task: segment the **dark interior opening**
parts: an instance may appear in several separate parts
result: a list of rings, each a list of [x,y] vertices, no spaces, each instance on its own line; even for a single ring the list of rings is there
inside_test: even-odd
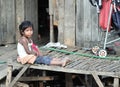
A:
[[[49,21],[50,21],[49,18],[49,14],[48,9],[49,5],[48,0],[38,0],[38,35],[39,33],[38,37],[40,41],[40,43],[44,44],[48,43],[50,38],[49,39],[50,35],[49,37],[50,32]]]
[[[49,42],[50,42],[50,23],[49,8],[49,0],[38,0],[38,31],[40,43],[45,44]],[[53,26],[54,32],[53,36],[54,34],[54,42],[57,42],[58,40],[58,27],[57,26]]]

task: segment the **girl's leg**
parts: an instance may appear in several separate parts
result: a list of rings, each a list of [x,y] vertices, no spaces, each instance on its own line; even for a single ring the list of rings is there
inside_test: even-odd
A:
[[[65,59],[54,58],[52,59],[50,64],[53,65],[60,65],[64,67],[70,60],[69,60],[65,58]]]

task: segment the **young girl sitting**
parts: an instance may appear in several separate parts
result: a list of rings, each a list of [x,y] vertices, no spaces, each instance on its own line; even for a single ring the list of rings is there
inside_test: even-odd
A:
[[[48,56],[42,56],[42,55],[38,49],[33,43],[32,39],[31,38],[33,34],[33,24],[29,21],[23,21],[19,26],[20,35],[21,35],[20,39],[18,41],[17,48],[18,56],[17,61],[23,64],[29,63],[32,64],[40,64],[55,65],[59,65],[64,67],[66,64],[67,63],[69,62],[69,59],[67,58],[62,59],[58,58],[52,58]]]

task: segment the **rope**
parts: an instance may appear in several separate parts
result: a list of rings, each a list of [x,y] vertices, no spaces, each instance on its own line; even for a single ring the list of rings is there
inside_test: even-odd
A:
[[[55,51],[63,53],[75,55],[87,57],[92,58],[101,59],[114,60],[120,60],[120,57],[101,57],[94,55],[87,54],[83,53],[82,54],[77,52],[72,52],[60,49],[54,48],[48,48],[40,47],[41,50],[45,50],[44,49],[48,50]]]
[[[4,64],[8,62],[5,61],[0,61],[0,64]]]

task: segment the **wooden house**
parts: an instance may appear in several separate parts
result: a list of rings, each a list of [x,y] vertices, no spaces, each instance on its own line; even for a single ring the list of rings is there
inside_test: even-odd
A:
[[[74,47],[75,46],[88,48],[100,43],[102,39],[102,35],[105,33],[101,31],[98,26],[98,14],[95,7],[92,6],[89,2],[89,0],[0,0],[0,44],[3,44],[16,43],[18,38],[19,38],[19,28],[18,30],[19,25],[23,20],[27,20],[31,21],[34,25],[34,34],[33,38],[36,43],[38,40],[38,35],[40,34],[43,39],[47,37],[49,41],[47,42],[56,42],[56,41],[66,45]],[[62,53],[58,53],[53,51],[49,51],[48,55],[52,55],[54,57],[65,57],[65,56],[69,57],[74,61],[65,67],[65,68],[61,67],[57,67],[57,68],[53,66],[41,65],[36,66],[32,65],[29,67],[32,68],[42,70],[46,70],[64,72],[68,74],[71,73],[83,74],[92,75],[96,81],[99,87],[104,87],[98,76],[98,75],[114,77],[114,87],[119,87],[120,69],[120,61],[116,61],[97,59],[91,59],[84,57],[78,56],[83,54],[79,52],[81,50],[72,49],[72,52],[65,51],[63,49],[63,52],[68,52],[63,54]],[[19,77],[24,73],[29,66],[28,67],[24,66],[23,69],[22,74],[20,71],[20,75],[18,74]],[[70,78],[66,78],[69,84],[70,85],[65,87],[71,87],[71,85],[69,82]],[[4,73],[6,77],[7,73],[3,68],[2,75],[4,71],[6,73]],[[13,82],[14,83],[20,78],[16,78]],[[17,54],[15,49],[15,52],[9,51],[15,54]],[[15,61],[13,65],[17,65]],[[73,53],[73,52],[77,52],[78,53]],[[15,58],[17,57],[14,54]],[[5,67],[7,67],[6,64]],[[69,77],[71,76],[66,76]]]
[[[38,39],[38,35],[40,32],[41,36],[41,37],[46,36],[49,38],[49,41],[53,41],[54,43],[54,34],[56,38],[57,37],[58,37],[57,40],[58,42],[71,46],[90,47],[95,43],[99,43],[100,39],[98,25],[98,15],[95,7],[94,7],[90,4],[88,0],[44,0],[45,1],[37,0],[0,0],[0,44],[16,43],[17,40],[19,36],[18,27],[20,23],[24,20],[30,20],[34,25],[34,40],[37,41]],[[54,29],[54,26],[57,26],[57,33],[58,31],[57,35],[53,33],[56,31],[56,29]]]

